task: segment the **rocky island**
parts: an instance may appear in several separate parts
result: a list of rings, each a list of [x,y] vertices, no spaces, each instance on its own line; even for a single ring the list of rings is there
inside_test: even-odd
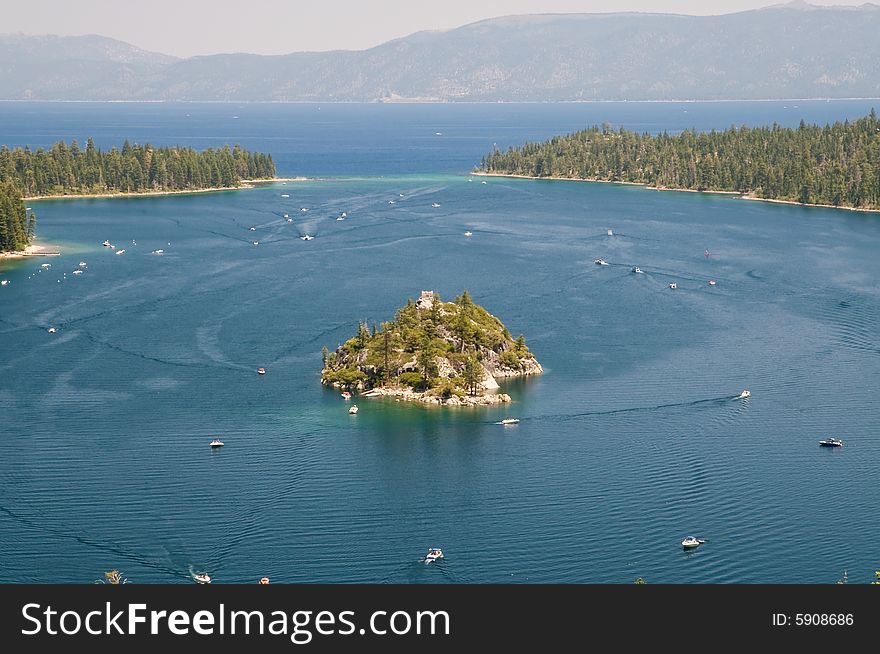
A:
[[[364,323],[360,323],[357,335],[342,344],[333,352],[323,349],[322,383],[336,388],[357,391],[366,396],[393,396],[399,399],[444,405],[465,406],[498,404],[512,401],[510,396],[499,392],[498,378],[540,374],[544,370],[528,348],[522,335],[515,339],[500,320],[475,303],[466,290],[452,302],[443,302],[435,291],[422,291],[417,301],[410,299],[396,314],[394,320],[373,326],[372,330]]]

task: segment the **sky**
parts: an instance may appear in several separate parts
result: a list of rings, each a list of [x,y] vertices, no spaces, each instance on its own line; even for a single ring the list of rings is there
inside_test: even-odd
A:
[[[0,33],[77,35],[98,34],[118,39],[144,49],[182,57],[229,52],[268,54],[341,49],[360,50],[422,30],[453,28],[482,19],[513,14],[633,11],[701,15],[730,13],[777,4],[777,0],[438,0],[429,3],[419,0],[149,0],[142,2],[123,0],[3,0]],[[845,0],[810,0],[813,5],[862,4]]]

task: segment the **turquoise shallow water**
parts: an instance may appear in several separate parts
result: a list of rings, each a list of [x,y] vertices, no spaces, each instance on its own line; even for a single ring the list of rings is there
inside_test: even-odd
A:
[[[880,563],[873,514],[880,498],[877,484],[878,290],[878,215],[750,202],[719,195],[661,192],[616,185],[473,178],[465,173],[491,142],[518,142],[604,120],[679,129],[691,124],[724,127],[737,112],[758,122],[799,121],[785,104],[424,107],[209,106],[3,105],[3,140],[36,143],[92,133],[107,145],[125,131],[158,143],[221,138],[274,152],[281,172],[327,178],[234,192],[144,199],[37,202],[41,238],[65,251],[42,273],[36,260],[4,266],[0,304],[0,582],[88,581],[115,567],[137,582],[187,582],[189,569],[206,569],[220,582],[344,582],[630,582],[639,575],[655,582],[834,582],[847,570],[852,581],[866,581]],[[365,399],[352,417],[339,396],[318,384],[321,345],[333,347],[355,331],[358,320],[386,320],[406,298],[430,288],[449,298],[464,289],[528,341],[547,374],[505,385],[516,401],[510,409],[440,410]],[[862,112],[856,103],[810,103],[801,112],[829,120]],[[431,567],[417,562],[428,546],[443,546],[447,559]],[[678,542],[689,533],[709,539],[701,549],[685,554]],[[846,440],[840,451],[817,447],[827,434]],[[127,251],[120,257],[99,245],[106,237]],[[493,424],[509,412],[522,420],[512,428]],[[220,452],[207,447],[215,433],[227,442]],[[89,263],[83,276],[70,275],[80,259]],[[745,387],[754,394],[747,401],[733,399]]]

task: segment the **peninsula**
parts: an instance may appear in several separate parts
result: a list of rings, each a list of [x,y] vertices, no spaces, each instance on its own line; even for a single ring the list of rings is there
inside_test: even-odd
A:
[[[443,302],[435,291],[422,291],[417,301],[410,299],[396,314],[394,320],[373,326],[372,330],[364,323],[360,323],[357,335],[342,344],[333,352],[323,349],[322,383],[337,388],[359,391],[366,396],[392,396],[405,400],[443,405],[462,406],[499,404],[511,401],[510,395],[498,392],[498,378],[541,374],[543,369],[526,345],[523,335],[514,339],[500,320],[475,303],[466,290],[452,302]]]
[[[96,147],[90,137],[82,149],[75,139],[69,143],[60,140],[50,148],[0,148],[0,182],[12,182],[26,198],[155,194],[238,188],[244,183],[275,179],[276,170],[271,155],[247,151],[236,145],[199,151],[182,147],[157,147],[124,142],[121,149],[114,147],[105,152]]]
[[[638,133],[605,125],[502,151],[496,150],[484,158],[476,173],[548,179],[566,179],[641,184],[659,189],[739,193],[748,198],[864,210],[880,210],[880,120],[873,109],[869,115],[854,121],[839,122],[822,127],[801,122],[798,128],[768,127],[732,127],[726,130],[703,133],[687,130],[678,135]]]

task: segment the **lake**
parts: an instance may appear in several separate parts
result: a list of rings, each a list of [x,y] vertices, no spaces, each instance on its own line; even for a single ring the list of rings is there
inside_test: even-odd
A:
[[[59,246],[61,257],[3,264],[0,294],[0,582],[90,582],[115,567],[137,583],[187,583],[192,570],[206,570],[220,583],[290,582],[630,583],[638,576],[657,583],[833,583],[847,571],[851,582],[867,582],[880,562],[875,523],[880,421],[875,396],[880,383],[880,214],[769,204],[722,195],[655,191],[624,185],[470,177],[468,173],[487,151],[603,123],[646,131],[831,121],[865,115],[876,101],[435,105],[365,105],[0,103],[0,144],[44,146],[62,138],[120,147],[123,140],[213,148],[228,142],[273,154],[280,174],[315,179],[230,192],[168,197],[35,201],[40,242]],[[502,385],[515,401],[506,408],[442,409],[360,398],[354,417],[338,393],[320,386],[321,347],[334,348],[356,332],[358,321],[380,322],[425,288],[451,299],[464,290],[529,343],[546,374]],[[445,560],[426,567],[421,558],[429,546],[443,547]],[[683,552],[679,541],[688,534],[708,539],[697,551]],[[843,438],[843,448],[819,448],[826,435]],[[127,251],[122,257],[100,244],[105,238]],[[508,414],[522,421],[513,427],[495,424]],[[215,452],[207,445],[216,434],[227,444]]]

